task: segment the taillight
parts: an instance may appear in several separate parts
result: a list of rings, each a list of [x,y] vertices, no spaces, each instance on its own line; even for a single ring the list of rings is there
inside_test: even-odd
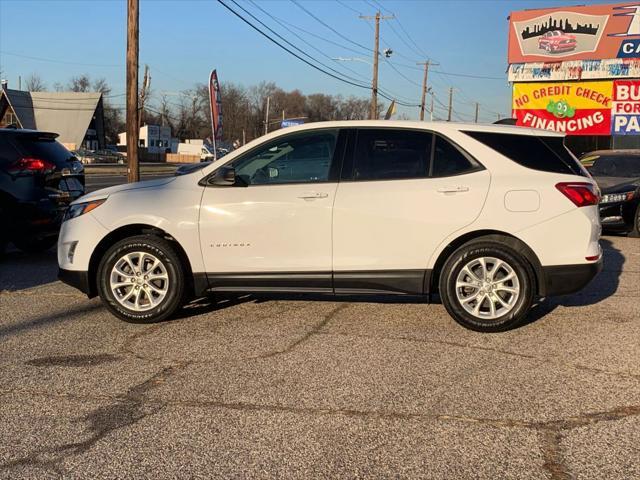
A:
[[[43,159],[28,157],[24,157],[15,162],[9,167],[9,171],[13,173],[23,172],[42,173],[49,171],[55,170],[55,164]]]
[[[563,182],[556,184],[556,188],[562,193],[578,207],[581,207],[593,205],[598,205],[600,198],[598,189],[593,184],[584,182]]]

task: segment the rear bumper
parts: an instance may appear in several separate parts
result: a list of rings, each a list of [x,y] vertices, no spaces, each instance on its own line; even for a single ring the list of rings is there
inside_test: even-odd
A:
[[[550,266],[542,267],[544,278],[544,291],[540,292],[542,296],[553,296],[574,293],[581,290],[588,285],[591,281],[603,268],[603,258],[601,257],[597,262],[574,265],[570,265]]]
[[[83,271],[68,270],[60,268],[58,274],[58,279],[63,282],[79,290],[85,294],[90,297],[94,296],[91,290],[88,273],[89,272]]]

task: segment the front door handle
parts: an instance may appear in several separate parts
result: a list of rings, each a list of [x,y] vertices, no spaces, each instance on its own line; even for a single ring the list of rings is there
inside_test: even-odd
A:
[[[327,198],[328,197],[328,193],[322,192],[306,192],[302,194],[297,198],[308,200],[313,199]]]
[[[442,193],[454,193],[465,192],[469,191],[469,187],[467,186],[446,186],[448,187],[443,187],[438,189],[437,192]]]

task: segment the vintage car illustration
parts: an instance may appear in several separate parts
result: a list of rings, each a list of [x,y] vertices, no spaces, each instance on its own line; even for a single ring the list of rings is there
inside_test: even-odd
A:
[[[571,51],[575,49],[577,45],[577,41],[575,35],[565,33],[560,30],[554,30],[546,33],[538,39],[538,48],[551,53]]]

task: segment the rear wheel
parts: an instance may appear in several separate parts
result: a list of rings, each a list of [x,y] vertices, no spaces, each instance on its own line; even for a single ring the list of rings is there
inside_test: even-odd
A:
[[[534,299],[535,281],[534,273],[528,261],[521,255],[512,249],[496,242],[479,240],[464,245],[454,252],[445,263],[440,278],[439,286],[441,299],[448,313],[459,323],[467,328],[482,332],[495,332],[507,330],[516,327],[525,320]]]
[[[184,301],[185,285],[184,275],[180,260],[169,242],[159,237],[151,235],[140,235],[119,241],[106,252],[98,268],[97,281],[99,295],[112,313],[125,321],[143,323],[157,322],[166,319],[178,309]]]

